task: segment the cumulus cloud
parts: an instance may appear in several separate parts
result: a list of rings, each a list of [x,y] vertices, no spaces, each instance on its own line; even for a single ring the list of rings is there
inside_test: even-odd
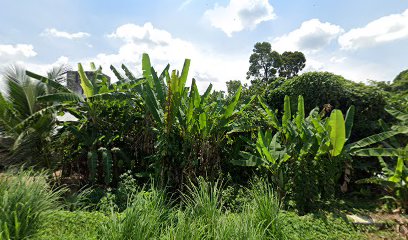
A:
[[[307,21],[303,22],[299,28],[289,33],[277,38],[273,39],[272,44],[273,49],[280,51],[292,51],[299,50],[307,52],[314,52],[320,50],[324,47],[328,45],[332,41],[338,37],[343,31],[342,27],[326,22],[322,23],[319,19],[312,19]]]
[[[123,63],[130,66],[140,66],[142,53],[149,53],[152,63],[157,71],[161,71],[171,60],[171,69],[181,69],[185,58],[192,59],[189,78],[197,78],[197,83],[202,91],[211,81],[217,89],[225,89],[225,82],[234,79],[241,79],[245,78],[245,73],[248,68],[247,56],[223,55],[201,47],[193,43],[173,36],[167,31],[156,28],[149,22],[143,25],[127,24],[120,26],[112,33],[108,35],[109,38],[121,41],[121,45],[116,53],[99,53],[96,57],[88,60],[101,65],[106,69],[112,64],[118,66]],[[133,70],[140,74],[139,67]],[[234,71],[225,71],[225,69],[234,69]]]
[[[209,20],[212,26],[220,29],[226,33],[231,38],[233,32],[239,32],[245,29],[252,29],[256,27],[259,23],[277,18],[273,7],[267,0],[231,0],[227,6],[219,6],[217,3],[214,8],[208,10],[204,13],[204,17]]]
[[[0,43],[0,62],[4,63],[5,62],[16,61],[36,56],[37,54],[34,50],[34,49],[33,45],[29,44],[25,44],[7,45],[1,45]]]
[[[401,39],[408,39],[408,9],[400,14],[394,14],[382,17],[373,21],[369,23],[365,26],[361,28],[355,28],[345,33],[339,37],[338,41],[342,49],[349,50],[353,50],[365,47],[371,47],[379,44],[393,41]]]
[[[54,28],[47,28],[40,34],[43,36],[48,36],[60,38],[71,39],[69,40],[85,38],[90,36],[90,34],[85,32],[67,33],[69,32],[60,31]]]

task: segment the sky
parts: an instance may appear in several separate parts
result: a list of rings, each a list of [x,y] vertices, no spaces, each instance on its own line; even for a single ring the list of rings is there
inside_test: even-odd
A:
[[[159,73],[169,62],[172,69],[181,69],[185,58],[191,59],[190,78],[196,78],[199,88],[203,89],[211,82],[216,89],[226,89],[225,82],[231,80],[239,80],[246,82],[246,75],[249,65],[249,57],[256,42],[270,41],[272,49],[281,53],[285,51],[302,51],[306,57],[306,68],[302,71],[328,71],[357,82],[378,81],[392,81],[399,72],[408,68],[408,0],[217,0],[213,1],[199,0],[120,0],[114,1],[99,0],[0,0],[0,69],[13,64],[20,64],[33,71],[44,73],[56,65],[67,64],[76,70],[77,63],[81,61],[87,67],[91,61],[102,66],[107,75],[112,75],[109,65],[119,67],[123,63],[137,74],[141,74],[141,55],[145,52],[149,54],[154,67]]]

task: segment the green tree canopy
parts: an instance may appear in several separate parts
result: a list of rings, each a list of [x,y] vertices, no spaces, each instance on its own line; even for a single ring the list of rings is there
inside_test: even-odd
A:
[[[391,85],[393,91],[398,92],[403,92],[408,91],[408,69],[401,72],[396,76]]]
[[[268,42],[257,42],[254,47],[253,52],[250,57],[249,61],[250,65],[247,74],[247,79],[253,79],[252,83],[256,83],[260,81],[264,83],[270,83],[278,77],[282,77],[288,79],[293,77],[297,75],[305,66],[306,59],[303,53],[298,51],[292,52],[287,51],[282,54],[272,50],[272,45]]]
[[[265,82],[269,82],[272,79],[276,78],[276,74],[281,66],[281,58],[279,53],[275,51],[272,51],[271,44],[267,42],[259,42],[255,44],[252,55],[251,53],[250,60],[249,58],[250,65],[249,69],[247,73],[247,79],[253,78],[255,79],[259,79]]]
[[[306,59],[303,53],[298,51],[293,52],[289,52],[285,51],[281,56],[281,65],[279,69],[279,76],[287,79],[291,78],[295,76],[305,67]]]

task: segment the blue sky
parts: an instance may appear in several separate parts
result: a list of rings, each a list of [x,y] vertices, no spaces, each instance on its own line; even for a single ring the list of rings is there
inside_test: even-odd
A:
[[[190,0],[132,1],[82,0],[0,0],[0,66],[6,66],[12,63],[24,64],[28,68],[42,73],[56,64],[70,64],[75,68],[77,62],[86,63],[92,61],[103,66],[109,74],[109,64],[118,66],[123,63],[140,73],[141,53],[148,52],[158,71],[168,62],[174,68],[181,68],[184,58],[192,58],[190,77],[195,77],[202,89],[211,82],[219,89],[225,89],[225,82],[232,79],[245,80],[249,57],[254,44],[259,41],[270,41],[274,50],[281,51],[301,51],[305,53],[307,61],[305,71],[330,71],[355,81],[379,80],[390,81],[401,71],[408,68],[408,0],[345,0],[341,1],[327,0],[220,0],[216,1]]]

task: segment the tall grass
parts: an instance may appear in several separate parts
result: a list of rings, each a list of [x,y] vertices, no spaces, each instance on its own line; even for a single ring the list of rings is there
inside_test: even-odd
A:
[[[222,189],[219,181],[212,184],[199,177],[197,184],[188,188],[188,193],[184,194],[184,204],[182,208],[178,209],[171,224],[162,239],[256,239],[281,239],[283,235],[281,235],[279,218],[280,204],[270,185],[264,182],[256,181],[248,192],[252,199],[245,206],[243,212],[233,213],[224,211],[223,203],[221,195]]]
[[[141,191],[135,195],[131,204],[123,213],[118,213],[112,212],[111,219],[105,224],[101,226],[98,239],[120,240],[145,239],[157,239],[160,235],[166,221],[166,217],[169,209],[166,205],[164,193],[153,188],[148,191]]]
[[[51,210],[59,208],[59,199],[65,190],[61,189],[53,191],[50,187],[46,180],[46,175],[44,172],[24,171],[21,170],[13,174],[10,172],[0,175],[0,239],[28,239],[34,236],[40,229],[49,214],[51,214]]]
[[[282,227],[282,223],[280,220],[280,211],[281,207],[279,198],[273,189],[271,184],[267,181],[263,179],[257,179],[251,183],[251,188],[249,191],[249,195],[253,201],[250,201],[243,213],[243,214],[251,217],[253,222],[256,226],[261,227],[269,239],[283,239]]]

